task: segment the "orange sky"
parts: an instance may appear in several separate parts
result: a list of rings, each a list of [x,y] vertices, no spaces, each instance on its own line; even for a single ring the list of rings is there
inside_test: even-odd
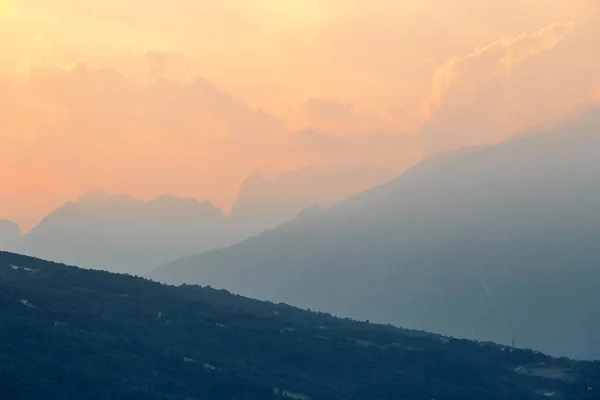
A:
[[[524,129],[570,114],[573,108],[600,100],[600,3],[594,0],[173,0],[0,0],[0,218],[8,217],[28,227],[53,208],[91,188],[102,187],[114,192],[128,192],[145,199],[164,192],[210,200],[226,208],[231,205],[241,181],[250,173],[274,174],[307,165],[380,164],[401,170],[429,153],[461,146],[496,142]]]

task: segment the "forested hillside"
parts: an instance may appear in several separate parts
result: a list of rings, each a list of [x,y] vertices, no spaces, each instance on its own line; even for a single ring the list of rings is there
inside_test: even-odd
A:
[[[512,400],[552,397],[559,399],[597,399],[600,386],[600,364],[552,358],[529,351],[469,341],[344,319],[298,309],[290,306],[252,300],[223,291],[193,286],[172,287],[129,276],[75,268],[8,253],[0,253],[0,399],[32,399],[263,399],[283,397],[301,399]]]

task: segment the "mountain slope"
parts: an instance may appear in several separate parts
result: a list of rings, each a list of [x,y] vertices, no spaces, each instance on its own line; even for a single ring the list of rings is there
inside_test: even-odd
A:
[[[552,358],[534,352],[512,349],[488,343],[478,343],[349,320],[300,310],[286,305],[260,302],[208,288],[186,286],[175,288],[128,276],[78,269],[18,255],[0,252],[0,395],[11,400],[38,398],[117,399],[268,399],[272,398],[323,399],[361,399],[518,400],[541,399],[551,395],[557,399],[592,400],[600,383],[600,365]]]
[[[9,249],[13,247],[15,242],[19,240],[20,234],[20,230],[19,226],[11,221],[7,220],[0,220],[0,250],[4,250]]]
[[[270,181],[257,177],[250,179],[242,186],[238,200],[230,215],[225,217],[220,210],[208,202],[200,203],[190,198],[184,199],[169,195],[162,195],[151,201],[144,202],[128,195],[110,194],[102,190],[95,190],[85,194],[75,202],[67,203],[49,215],[21,239],[17,238],[4,246],[0,236],[0,248],[88,268],[135,274],[143,274],[169,261],[188,255],[232,245],[248,237],[259,234],[293,218],[304,209],[315,204],[328,206],[372,186],[391,179],[393,172],[385,168],[366,166],[341,166],[327,170],[305,169],[283,175],[276,180]]]
[[[322,207],[329,207],[374,186],[389,181],[395,177],[394,171],[383,167],[364,165],[341,165],[324,169],[306,168],[284,174],[273,180],[267,180],[260,176],[254,176],[247,179],[241,186],[238,198],[229,215],[231,219],[241,224],[245,224],[261,228],[253,230],[260,232],[272,228],[291,219],[307,207],[316,204]]]
[[[208,250],[235,243],[228,230],[227,220],[220,210],[207,202],[200,203],[192,199],[181,199],[169,195],[161,196],[149,202],[143,202],[128,195],[111,195],[99,189],[85,194],[76,202],[69,202],[51,214],[21,239],[15,249],[19,252],[90,268],[141,274],[166,261],[192,253],[198,248]]]
[[[574,122],[546,134],[523,138],[492,147],[457,153],[418,166],[394,181],[365,193],[315,217],[286,225],[232,247],[172,262],[153,272],[151,278],[170,283],[200,283],[228,289],[251,297],[291,303],[299,306],[462,337],[518,344],[556,354],[584,358],[600,358],[600,341],[596,334],[600,329],[600,296],[596,288],[600,283],[600,254],[597,250],[600,230],[600,112],[593,111]]]

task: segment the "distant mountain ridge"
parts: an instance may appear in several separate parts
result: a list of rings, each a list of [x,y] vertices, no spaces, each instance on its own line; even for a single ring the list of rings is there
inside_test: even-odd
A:
[[[93,190],[83,195],[78,201],[67,203],[49,215],[21,239],[16,249],[24,253],[69,263],[83,265],[89,268],[128,272],[140,274],[157,263],[185,254],[196,248],[205,249],[216,248],[223,244],[230,244],[227,220],[220,210],[208,202],[200,203],[192,199],[181,199],[170,195],[162,196],[148,202],[144,202],[127,195],[112,195],[102,190]]]
[[[55,261],[78,265],[88,268],[140,274],[145,273],[167,262],[181,257],[231,245],[292,219],[312,205],[327,206],[392,177],[394,172],[383,167],[360,166],[339,166],[331,169],[305,169],[283,175],[275,180],[267,180],[257,176],[249,179],[242,187],[237,203],[230,215],[225,216],[221,209],[208,202],[200,202],[191,198],[184,199],[168,194],[159,196],[152,200],[145,202],[126,194],[111,194],[101,189],[90,190],[74,202],[68,202],[50,214],[28,233],[6,244],[6,249]]]
[[[11,248],[19,239],[20,235],[20,230],[19,226],[15,223],[11,221],[7,220],[0,220],[0,250],[7,249]]]
[[[168,283],[198,283],[234,291],[250,297],[292,303],[303,307],[456,336],[510,344],[514,340],[521,345],[555,354],[583,358],[600,358],[600,340],[596,334],[600,329],[600,253],[597,249],[600,237],[600,110],[593,110],[575,121],[539,135],[524,137],[495,146],[450,153],[427,160],[396,179],[322,212],[318,216],[289,223],[229,248],[209,252],[170,263],[147,276]]]
[[[262,229],[273,228],[295,216],[309,207],[316,205],[327,208],[360,193],[365,190],[379,184],[389,181],[397,176],[397,172],[386,167],[363,165],[342,165],[326,169],[306,168],[284,174],[274,179],[266,179],[259,175],[250,176],[241,186],[238,198],[228,217],[241,223],[260,224]]]

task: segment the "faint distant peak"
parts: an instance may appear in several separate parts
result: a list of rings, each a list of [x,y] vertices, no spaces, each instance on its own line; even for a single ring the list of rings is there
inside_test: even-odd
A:
[[[14,246],[19,239],[21,235],[21,231],[19,226],[15,223],[9,220],[4,220],[0,219],[0,250],[14,250]]]
[[[10,220],[6,219],[0,219],[0,232],[5,232],[16,233],[20,236],[20,228],[18,224]]]
[[[8,219],[0,219],[0,225],[7,226],[18,226],[18,224]]]
[[[46,216],[35,226],[31,230],[27,235],[34,236],[39,232],[52,227],[61,226],[68,224],[79,217],[80,213],[79,207],[74,201],[69,201],[64,204]]]
[[[268,216],[278,221],[285,221],[293,218],[300,212],[310,206],[316,204],[327,207],[356,195],[367,189],[386,182],[396,176],[395,171],[389,168],[370,164],[340,164],[324,167],[308,166],[284,173],[274,178],[267,179],[260,175],[252,175],[244,181],[240,188],[237,199],[229,215],[234,218],[251,218]]]

